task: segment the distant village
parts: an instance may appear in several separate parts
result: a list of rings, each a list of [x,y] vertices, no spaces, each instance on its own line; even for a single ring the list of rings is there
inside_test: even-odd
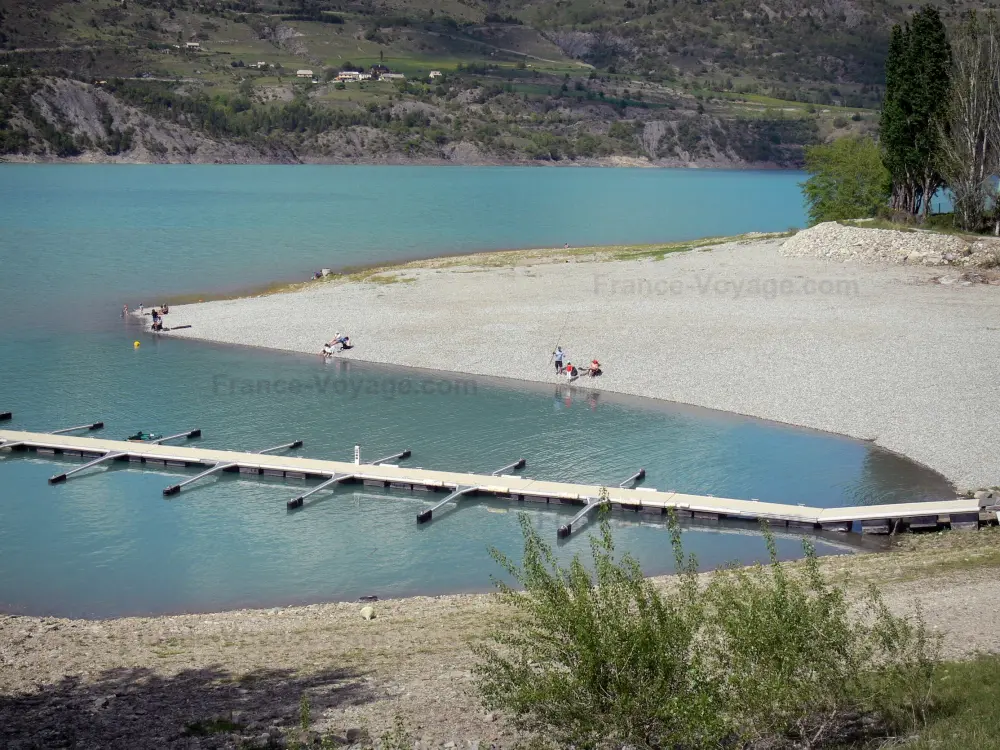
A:
[[[346,69],[340,71],[330,80],[341,83],[384,80],[388,81],[403,80],[407,77],[402,73],[394,72],[384,64],[371,65],[369,70]],[[248,64],[238,60],[230,63],[233,68],[249,68],[264,71],[277,67],[264,61]],[[295,71],[296,78],[308,79],[318,83],[318,77],[312,69],[299,69]],[[432,81],[441,78],[443,74],[438,70],[429,71],[428,79]]]
[[[337,73],[335,77],[326,79],[341,83],[386,80],[387,81],[403,80],[407,77],[402,73],[392,71],[389,67],[381,63],[373,65],[367,70],[356,68],[347,63],[347,67]],[[262,71],[279,70],[283,69],[280,63],[271,64],[265,61],[258,61],[254,63],[246,63],[242,60],[234,60],[229,64],[234,68],[247,68]],[[200,42],[194,41],[188,41],[182,47],[178,44],[172,45],[173,48],[192,53],[204,52]],[[313,70],[303,68],[295,71],[295,77],[302,79],[307,79],[319,84],[319,78]],[[431,70],[428,75],[428,80],[433,81],[442,77],[443,73],[439,70]]]

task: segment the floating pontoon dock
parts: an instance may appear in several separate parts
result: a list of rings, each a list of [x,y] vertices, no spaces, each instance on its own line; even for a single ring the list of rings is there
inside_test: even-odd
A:
[[[927,529],[949,526],[955,529],[975,529],[980,523],[980,501],[965,499],[823,509],[806,506],[692,495],[631,486],[644,476],[644,470],[615,486],[602,487],[574,483],[538,480],[499,472],[524,468],[523,458],[489,475],[410,468],[381,462],[409,457],[409,450],[371,463],[361,463],[356,452],[356,463],[268,454],[276,450],[298,448],[301,441],[253,453],[164,444],[167,439],[201,435],[196,429],[154,442],[119,441],[63,434],[0,430],[0,448],[90,459],[89,466],[99,462],[122,461],[160,467],[197,467],[203,471],[185,482],[165,488],[164,494],[173,495],[184,485],[209,474],[225,472],[322,481],[320,485],[286,502],[289,509],[301,508],[305,499],[328,485],[355,483],[390,489],[446,493],[445,499],[418,514],[418,523],[428,519],[445,502],[471,496],[486,496],[511,502],[584,506],[580,513],[560,529],[559,537],[569,536],[590,512],[606,502],[613,511],[661,516],[672,509],[680,519],[766,521],[772,526],[849,532],[857,522],[865,533],[886,533],[899,528]],[[52,477],[63,482],[74,471]],[[77,429],[92,429],[91,425],[84,425]]]

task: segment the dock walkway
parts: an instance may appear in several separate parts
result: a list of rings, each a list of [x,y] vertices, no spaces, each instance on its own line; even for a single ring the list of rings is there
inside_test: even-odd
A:
[[[534,479],[509,474],[495,475],[442,471],[375,463],[369,464],[299,457],[114,440],[47,433],[0,430],[0,449],[29,450],[42,454],[115,460],[161,467],[220,467],[219,471],[300,479],[330,480],[341,475],[350,475],[342,481],[394,489],[477,495],[515,502],[592,506],[600,501],[601,486]],[[712,520],[733,519],[756,522],[765,519],[771,526],[848,531],[858,522],[866,533],[886,533],[901,526],[915,528],[977,528],[980,520],[980,502],[971,499],[831,508],[825,508],[695,495],[645,488],[612,486],[605,487],[611,510],[662,516],[672,509],[679,517]]]

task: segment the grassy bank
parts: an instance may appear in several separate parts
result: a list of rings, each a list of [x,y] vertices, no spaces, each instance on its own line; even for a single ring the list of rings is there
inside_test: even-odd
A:
[[[645,260],[663,260],[667,255],[693,251],[708,251],[714,246],[736,242],[784,238],[791,235],[794,230],[784,232],[753,233],[662,243],[578,247],[568,248],[544,248],[488,251],[480,253],[456,255],[444,255],[421,259],[343,268],[325,277],[298,282],[278,281],[229,292],[205,292],[165,295],[169,303],[182,304],[289,293],[307,290],[319,284],[365,283],[382,284],[408,283],[413,280],[410,271],[460,269],[469,271],[570,262],[576,263]]]
[[[915,750],[934,750],[944,748],[951,750],[988,750],[1000,748],[1000,739],[994,727],[996,707],[1000,701],[1000,657],[993,655],[982,655],[965,662],[954,662],[944,665],[934,680],[933,689],[936,696],[936,705],[924,724],[918,727],[914,734],[900,738],[900,746]]]

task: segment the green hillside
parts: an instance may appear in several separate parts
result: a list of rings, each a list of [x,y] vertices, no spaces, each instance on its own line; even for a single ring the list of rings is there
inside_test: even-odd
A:
[[[745,0],[413,0],[241,0],[213,3],[184,0],[88,0],[84,2],[0,0],[0,150],[24,158],[99,151],[114,156],[97,143],[138,124],[145,114],[205,137],[251,147],[250,158],[357,160],[419,158],[476,162],[624,158],[664,163],[734,165],[750,163],[798,165],[803,145],[847,132],[872,129],[880,97],[887,32],[911,7],[883,0],[836,0],[820,5],[791,0],[752,3]],[[404,75],[406,80],[338,83],[332,79],[343,69],[369,70],[375,64]],[[113,113],[102,129],[64,109],[91,110],[107,106]],[[180,159],[169,142],[153,139],[142,158]],[[88,107],[59,100],[71,91],[53,81],[73,80],[72,97],[91,97]],[[958,3],[945,5],[946,19],[961,11]],[[297,78],[298,70],[311,70],[313,78]]]

